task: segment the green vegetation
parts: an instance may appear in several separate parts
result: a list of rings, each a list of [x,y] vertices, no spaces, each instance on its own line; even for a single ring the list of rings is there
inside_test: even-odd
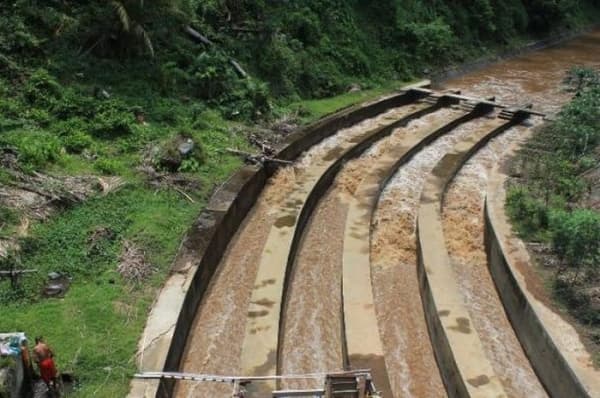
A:
[[[37,224],[23,243],[21,266],[38,268],[37,276],[24,277],[17,292],[3,285],[0,312],[3,329],[28,331],[29,335],[44,334],[56,350],[61,370],[73,372],[81,381],[81,396],[92,396],[95,390],[101,396],[126,396],[128,379],[133,374],[135,346],[145,322],[145,316],[156,289],[164,278],[182,235],[203,204],[191,204],[178,193],[162,191],[155,195],[152,190],[132,187],[126,187],[106,198],[93,199],[64,213],[47,223]],[[115,271],[124,240],[132,241],[144,248],[146,261],[156,270],[153,276],[141,286],[129,284]],[[73,285],[64,299],[38,300],[39,286],[49,271],[66,273],[71,276]]]
[[[45,335],[58,353],[59,367],[75,374],[81,383],[76,396],[124,396],[134,367],[133,359],[147,310],[166,274],[181,237],[216,185],[224,181],[242,162],[225,151],[227,147],[250,149],[247,137],[255,124],[268,125],[279,118],[302,124],[356,102],[366,100],[397,87],[399,82],[527,40],[583,25],[597,14],[598,2],[590,0],[545,1],[479,0],[465,7],[450,1],[349,0],[271,1],[227,0],[117,0],[64,1],[14,0],[0,6],[0,189],[39,191],[50,199],[41,209],[0,202],[0,246],[7,241],[21,248],[0,262],[0,268],[37,268],[37,273],[21,277],[15,290],[6,279],[0,282],[0,315],[3,329]],[[127,244],[135,245],[152,271],[145,281],[128,281],[117,271]],[[113,176],[112,182],[99,180],[80,201],[61,197],[61,181],[80,176]],[[61,272],[73,279],[65,298],[41,298],[48,272]],[[541,211],[534,199],[521,211]],[[190,152],[182,156],[180,146],[192,142]],[[590,157],[581,157],[578,165],[590,164]],[[589,140],[578,143],[587,149],[594,143]],[[106,191],[102,184],[117,185]]]
[[[557,120],[545,126],[532,138],[518,158],[523,164],[523,178],[512,185],[507,197],[507,210],[517,230],[524,238],[549,244],[557,261],[551,279],[552,288],[555,296],[581,324],[586,326],[591,341],[597,346],[596,351],[600,352],[600,304],[593,296],[593,290],[600,284],[600,210],[591,206],[597,198],[593,198],[592,185],[600,172],[600,130],[597,125],[600,120],[600,73],[592,70],[575,68],[570,73],[566,81],[575,92],[575,97],[560,113]],[[531,156],[532,150],[537,156]]]

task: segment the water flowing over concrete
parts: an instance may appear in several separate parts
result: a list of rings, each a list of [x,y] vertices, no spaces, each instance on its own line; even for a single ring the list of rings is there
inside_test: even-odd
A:
[[[459,281],[464,302],[474,323],[474,328],[480,331],[483,345],[495,371],[499,376],[509,396],[543,397],[547,396],[532,369],[512,328],[497,294],[494,283],[488,270],[483,238],[484,234],[483,209],[489,169],[497,162],[508,144],[526,131],[523,127],[517,127],[491,141],[487,147],[477,153],[461,170],[449,188],[444,199],[443,214],[444,233],[452,265]]]
[[[432,102],[420,101],[398,107],[337,132],[306,151],[292,166],[281,168],[271,179],[231,241],[197,312],[180,369],[185,372],[229,375],[300,374],[338,371],[355,364],[369,364],[380,381],[386,397],[448,397],[428,327],[418,272],[417,219],[424,186],[437,163],[458,144],[479,136],[505,122],[491,114],[456,126],[420,147],[403,164],[397,164],[400,157],[437,129],[469,111],[446,103],[399,127],[344,164],[329,189],[318,200],[301,234],[291,267],[287,257],[295,241],[299,214],[318,181],[342,156],[367,139],[370,133],[410,114],[432,108]],[[479,337],[482,352],[500,389],[509,397],[548,397],[509,320],[488,269],[483,239],[484,225],[483,206],[491,170],[504,160],[508,147],[522,139],[529,126],[517,126],[492,140],[464,164],[438,202],[441,206],[440,232],[462,305],[470,321],[469,330]],[[486,98],[494,95],[497,102],[510,105],[534,104],[536,110],[555,113],[571,96],[560,86],[567,70],[575,65],[600,66],[600,30],[566,43],[501,62],[444,82],[441,88],[461,89],[464,95]],[[555,329],[551,334],[585,352],[573,328],[544,304],[544,289],[536,288],[530,292]],[[206,383],[178,382],[176,397],[230,397],[231,385]],[[321,379],[272,383],[268,388],[322,388]],[[365,359],[357,356],[355,337],[364,340]],[[490,381],[472,379],[475,390]],[[253,397],[268,396],[264,391],[253,389]],[[352,295],[360,291],[360,300]],[[521,266],[529,267],[527,258]]]

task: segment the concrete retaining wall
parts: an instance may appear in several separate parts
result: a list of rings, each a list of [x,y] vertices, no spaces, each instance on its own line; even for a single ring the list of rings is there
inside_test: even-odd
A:
[[[556,346],[528,300],[520,284],[515,277],[511,266],[508,262],[501,244],[498,238],[486,199],[485,212],[485,233],[484,237],[489,269],[506,312],[517,335],[538,377],[551,397],[591,397]]]
[[[263,189],[267,179],[275,171],[274,167],[261,168],[246,166],[231,177],[211,199],[209,204],[190,229],[183,241],[172,268],[172,275],[166,283],[150,313],[138,354],[139,368],[143,371],[177,371],[183,356],[189,331],[194,320],[196,311],[230,241]],[[329,116],[290,135],[283,143],[277,157],[286,160],[292,160],[310,147],[339,130],[351,126],[364,119],[376,116],[392,108],[410,103],[423,96],[420,92],[408,90],[371,103],[351,107]],[[155,381],[133,380],[130,397],[171,397],[175,381]]]

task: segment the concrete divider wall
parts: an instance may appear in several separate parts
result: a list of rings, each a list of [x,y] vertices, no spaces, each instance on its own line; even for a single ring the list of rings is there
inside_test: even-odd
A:
[[[430,339],[434,349],[434,353],[447,394],[449,398],[457,398],[470,397],[464,380],[461,375],[453,354],[438,313],[433,297],[432,291],[424,268],[421,244],[419,237],[418,224],[416,233],[417,239],[418,266],[417,271],[422,302]]]
[[[287,263],[283,289],[284,295],[281,306],[280,311],[284,310],[287,303],[287,293],[298,249],[302,240],[305,229],[314,211],[321,199],[326,193],[334,181],[336,176],[346,162],[359,156],[376,142],[392,133],[395,129],[407,125],[410,121],[421,117],[456,102],[448,97],[441,97],[436,104],[408,115],[393,123],[387,126],[375,129],[369,137],[352,147],[336,160],[323,174],[319,179],[310,193],[300,212],[289,253]],[[280,374],[280,362],[284,325],[284,318],[280,316],[278,353],[277,356],[277,370]]]
[[[417,221],[417,270],[423,306],[427,325],[434,352],[448,396],[452,398],[467,398],[472,396],[466,384],[465,378],[462,374],[444,327],[434,299],[434,294],[427,274],[436,270],[430,270],[424,261],[422,234],[419,228],[420,221]],[[442,195],[439,199],[440,212],[447,186],[454,178],[460,169],[468,160],[473,155],[493,138],[527,118],[527,114],[517,111],[511,120],[485,135],[465,152],[449,154],[444,157],[448,159],[444,164],[446,169],[437,171],[442,173],[436,184]],[[433,170],[434,175],[437,170]]]
[[[486,199],[484,214],[485,220],[485,233],[484,237],[489,269],[506,312],[517,335],[537,375],[551,397],[591,397],[554,343],[529,301],[512,271],[512,267],[508,262],[496,232]]]
[[[164,363],[163,371],[177,371],[180,366],[189,332],[198,307],[228,245],[243,220],[254,204],[265,185],[267,178],[273,174],[275,167],[259,168],[247,165],[233,175],[213,197],[186,235],[173,264],[172,273],[194,273],[181,304],[173,303],[172,311],[179,312],[172,334],[164,333],[158,336],[147,336],[153,341],[157,339],[163,340],[160,345],[169,347],[166,353],[164,349],[142,345],[140,356],[143,357],[143,351],[152,349],[155,363]],[[392,108],[414,102],[425,95],[421,92],[407,90],[378,101],[351,107],[324,118],[292,134],[282,143],[278,158],[291,160],[318,142],[339,130],[350,126],[366,118],[374,117]],[[176,382],[163,380],[157,386],[154,382],[136,381],[130,396],[139,396],[143,390],[143,396],[171,397]],[[146,324],[146,330],[157,329],[156,325]],[[164,292],[161,291],[157,301],[159,306]],[[157,328],[170,330],[161,325]],[[156,317],[153,322],[161,322]]]

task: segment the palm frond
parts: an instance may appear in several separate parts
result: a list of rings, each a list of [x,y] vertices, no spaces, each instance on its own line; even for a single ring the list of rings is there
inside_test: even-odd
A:
[[[121,26],[124,31],[129,32],[131,24],[131,20],[130,19],[129,14],[123,3],[119,1],[111,1],[111,3],[121,23]]]
[[[134,29],[135,36],[139,39],[144,43],[144,45],[152,57],[154,57],[154,51],[152,42],[150,37],[146,31],[141,25],[137,24],[136,25]]]

